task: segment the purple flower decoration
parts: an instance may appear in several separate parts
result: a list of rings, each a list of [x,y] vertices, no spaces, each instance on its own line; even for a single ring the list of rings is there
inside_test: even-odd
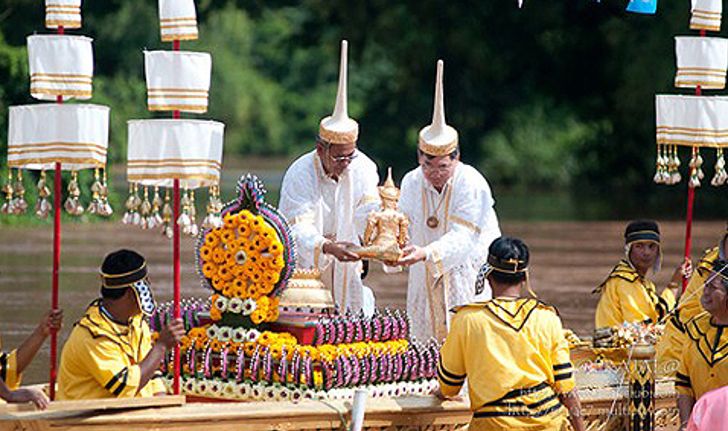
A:
[[[326,344],[336,344],[336,325],[334,321],[333,320],[329,320],[326,325]]]
[[[244,379],[244,368],[245,356],[244,352],[241,347],[237,352],[236,367],[236,382],[241,383]]]
[[[324,390],[328,391],[332,389],[334,385],[334,375],[333,365],[328,361],[322,362],[322,370]]]
[[[370,370],[369,363],[366,357],[358,359],[359,365],[360,375],[359,384],[365,384],[370,383]]]
[[[259,382],[259,369],[260,365],[261,345],[257,345],[255,350],[251,359],[250,368],[250,377],[253,382]]]
[[[326,338],[326,332],[325,327],[321,320],[317,320],[315,324],[315,332],[314,336],[313,345],[317,346],[324,343]]]
[[[344,342],[345,338],[346,327],[345,322],[343,319],[337,319],[336,322],[336,337],[334,345],[335,344],[341,344]]]
[[[348,344],[352,343],[354,339],[354,324],[351,320],[347,320],[346,322],[345,320],[345,338],[344,342]]]
[[[360,322],[362,322],[362,326],[364,331],[364,337],[363,341],[366,342],[373,341],[372,319],[364,319]]]
[[[305,378],[306,385],[310,388],[314,388],[313,369],[312,363],[312,359],[310,356],[306,356],[303,360],[303,370]]]
[[[226,380],[227,380],[228,376],[228,348],[224,348],[221,357],[221,377]]]
[[[357,342],[361,342],[364,338],[364,332],[362,320],[361,318],[357,318],[354,322],[354,341]]]
[[[212,377],[211,356],[212,352],[212,348],[208,347],[205,353],[204,361],[203,365],[204,369],[204,375],[207,379]]]
[[[300,374],[301,357],[298,350],[295,350],[293,354],[290,367],[290,371],[294,385],[300,385]]]
[[[288,380],[287,379],[288,371],[287,350],[285,345],[283,345],[281,351],[281,358],[279,362],[278,373],[281,380],[281,384],[286,385]]]
[[[273,359],[272,354],[266,346],[265,351],[263,366],[263,373],[265,381],[273,383]]]
[[[373,328],[372,339],[374,341],[379,341],[381,340],[382,330],[382,322],[380,317],[378,316],[374,316],[372,320],[372,330]]]

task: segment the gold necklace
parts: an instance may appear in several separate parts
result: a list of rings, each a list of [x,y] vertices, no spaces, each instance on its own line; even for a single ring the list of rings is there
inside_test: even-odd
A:
[[[428,227],[432,229],[436,229],[439,225],[439,219],[436,217],[443,203],[447,197],[449,185],[447,182],[444,187],[442,192],[442,196],[437,206],[432,214],[427,218],[426,223]],[[427,203],[429,203],[429,197],[428,195]]]

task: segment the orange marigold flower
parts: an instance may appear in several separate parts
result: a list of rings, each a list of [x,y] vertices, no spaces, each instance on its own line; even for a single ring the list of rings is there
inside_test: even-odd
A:
[[[211,347],[213,351],[217,352],[221,352],[223,348],[223,343],[220,341],[216,339],[212,339],[210,343],[210,347]]]
[[[274,285],[267,283],[262,282],[257,285],[258,287],[259,292],[265,295],[267,295],[271,292],[272,292]]]
[[[260,310],[256,309],[250,316],[251,321],[256,325],[262,323],[264,317]]]
[[[200,249],[200,257],[203,261],[207,261],[211,259],[213,251],[213,247],[207,245],[203,245]]]
[[[220,248],[215,248],[212,255],[213,261],[217,264],[224,264],[225,262],[225,250],[224,250]]]
[[[218,276],[213,276],[212,279],[212,285],[214,290],[218,291],[222,291],[228,283],[224,280],[222,279]]]
[[[217,275],[218,267],[214,263],[208,262],[203,265],[202,269],[203,275],[207,278],[212,278]]]
[[[275,268],[279,270],[283,268],[285,265],[285,263],[282,257],[276,257],[273,262]]]
[[[283,252],[283,249],[282,244],[275,242],[271,244],[270,244],[268,248],[268,253],[275,257],[281,256]]]
[[[232,242],[236,240],[235,230],[226,229],[222,232],[221,237],[221,243],[229,247]]]
[[[237,291],[233,282],[226,282],[224,287],[222,290],[222,294],[228,298],[236,296],[233,294]]]
[[[238,239],[239,238],[245,240],[247,240],[250,236],[252,232],[246,221],[246,223],[244,224],[240,224],[237,228]]]
[[[221,230],[220,228],[216,228],[209,232],[205,237],[205,245],[209,246],[213,248],[215,247],[219,244],[220,238],[220,234]]]
[[[262,228],[266,225],[266,223],[263,217],[259,215],[255,215],[252,219],[249,223],[249,224],[251,228],[254,232],[260,232]]]
[[[233,278],[233,274],[228,266],[223,266],[218,269],[218,277],[226,281],[231,281]]]
[[[213,305],[210,310],[210,318],[214,321],[218,321],[222,318],[222,314],[220,310],[216,307]]]
[[[252,357],[253,354],[257,345],[257,343],[251,342],[245,342],[243,346],[244,354],[249,357]]]
[[[236,227],[238,220],[236,216],[236,215],[231,212],[229,212],[223,216],[223,220],[225,228],[233,229]]]

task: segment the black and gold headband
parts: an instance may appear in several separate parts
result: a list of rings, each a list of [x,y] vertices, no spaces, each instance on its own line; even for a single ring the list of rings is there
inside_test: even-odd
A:
[[[101,273],[102,286],[108,289],[125,288],[130,286],[136,282],[141,280],[147,277],[147,269],[146,262],[143,262],[139,268],[122,274],[109,274]]]
[[[528,269],[528,265],[526,261],[513,258],[500,258],[494,255],[488,254],[487,263],[491,270],[509,274],[516,274],[526,272]]]
[[[625,243],[628,244],[638,241],[652,241],[660,243],[660,233],[653,230],[640,230],[638,231],[631,232],[625,235]]]

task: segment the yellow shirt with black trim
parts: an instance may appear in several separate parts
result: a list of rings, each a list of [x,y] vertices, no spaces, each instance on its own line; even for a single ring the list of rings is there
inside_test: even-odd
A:
[[[534,299],[511,299],[497,298],[481,303],[476,303],[456,308],[450,331],[442,347],[437,371],[442,393],[447,396],[457,395],[467,377],[473,419],[470,425],[470,430],[560,429],[567,417],[567,412],[559,399],[559,395],[571,391],[575,385],[567,340],[564,336],[561,321],[555,308]]]
[[[622,260],[613,269],[607,278],[594,292],[601,294],[595,316],[595,327],[597,328],[621,326],[624,322],[643,322],[656,323],[674,308],[676,300],[673,291],[666,288],[661,295],[657,295],[654,283],[650,280],[641,276],[626,260]]]
[[[105,398],[123,398],[152,396],[157,393],[166,391],[159,372],[140,389],[141,370],[139,365],[152,348],[150,329],[140,314],[132,317],[126,325],[114,321],[100,311],[100,299],[90,305],[85,314],[75,325],[63,349],[60,365],[58,381],[58,400],[71,400]]]
[[[719,251],[717,247],[707,250],[699,262],[696,269],[693,273],[685,291],[681,296],[677,306],[668,320],[662,335],[656,346],[656,358],[658,365],[658,374],[666,376],[674,377],[676,369],[681,357],[684,343],[685,324],[697,315],[704,311],[700,301],[703,291],[703,286],[710,274],[714,262],[719,258]]]
[[[15,390],[20,386],[22,375],[18,373],[16,351],[14,350],[8,353],[0,350],[0,377],[11,390]],[[0,398],[0,405],[5,402]],[[0,340],[0,349],[2,348],[2,344]]]
[[[688,347],[683,349],[679,366],[676,375],[675,388],[678,393],[689,396],[697,400],[705,393],[724,386],[728,386],[728,326],[715,325],[712,321],[712,316],[707,312],[703,312],[685,324],[686,343]]]

